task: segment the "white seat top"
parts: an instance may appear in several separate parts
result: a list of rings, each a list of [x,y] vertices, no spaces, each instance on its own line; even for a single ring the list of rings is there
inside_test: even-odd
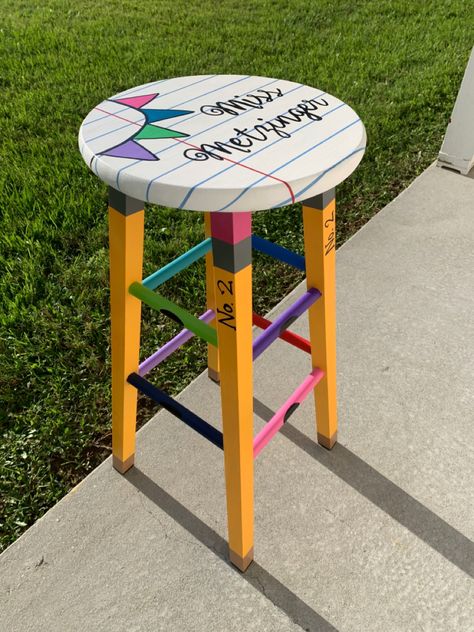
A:
[[[169,207],[201,211],[252,211],[276,208],[309,198],[334,187],[350,175],[362,159],[366,142],[365,128],[358,116],[349,106],[323,90],[284,80],[242,75],[202,75],[161,80],[125,91],[102,102],[87,115],[79,130],[79,147],[84,160],[96,175],[112,187],[136,199]]]

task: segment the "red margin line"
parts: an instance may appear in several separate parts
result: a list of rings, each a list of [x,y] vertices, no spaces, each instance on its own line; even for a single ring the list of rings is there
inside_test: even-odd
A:
[[[272,175],[254,168],[250,167],[239,162],[223,156],[221,158],[226,161],[233,163],[235,165],[240,166],[247,169],[275,180],[285,185],[289,192],[293,203],[295,203],[295,199],[294,194],[290,185],[285,181]],[[201,147],[192,144],[181,139],[176,138],[174,139],[193,148],[197,150],[202,151]]]

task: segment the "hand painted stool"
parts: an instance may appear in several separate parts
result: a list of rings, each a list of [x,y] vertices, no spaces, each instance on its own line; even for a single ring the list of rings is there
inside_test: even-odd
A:
[[[331,450],[337,438],[335,330],[335,186],[348,177],[362,159],[367,135],[360,119],[348,105],[321,90],[285,80],[233,75],[204,75],[161,80],[131,89],[103,101],[88,114],[79,130],[79,148],[90,170],[109,185],[110,266],[111,297],[113,466],[124,474],[134,464],[137,388],[224,451],[230,561],[243,572],[253,559],[253,460],[310,392],[315,394],[318,443]],[[208,342],[209,376],[220,383],[223,433],[143,378],[149,371],[195,334]],[[252,362],[278,337],[312,355],[312,371],[254,439],[253,430]],[[145,202],[205,213],[206,239],[142,281]],[[251,257],[253,248],[306,272],[308,290],[272,323],[252,311]],[[251,233],[251,211],[277,208],[303,201],[305,258]],[[206,259],[207,311],[197,318],[154,290],[204,255]],[[139,365],[141,302],[179,322],[184,330]],[[287,330],[291,323],[308,309],[310,342]],[[252,344],[252,324],[263,330]]]

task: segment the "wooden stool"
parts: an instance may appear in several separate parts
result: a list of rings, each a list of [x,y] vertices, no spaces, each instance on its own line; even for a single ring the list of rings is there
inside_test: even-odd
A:
[[[337,438],[335,330],[335,186],[348,177],[362,159],[367,135],[360,119],[349,106],[321,90],[283,80],[249,76],[207,75],[157,81],[122,92],[102,102],[86,116],[79,133],[80,152],[90,169],[109,186],[110,266],[112,342],[112,415],[114,467],[123,474],[134,464],[137,388],[224,451],[230,559],[243,572],[253,559],[253,460],[310,392],[315,396],[318,443],[331,450]],[[145,379],[144,375],[195,334],[208,342],[209,376],[221,385],[223,433]],[[311,355],[313,369],[254,439],[252,363],[278,336]],[[142,281],[144,202],[205,213],[206,239]],[[251,250],[253,248],[306,272],[308,291],[272,323],[252,312]],[[303,201],[305,258],[251,233],[251,212],[281,207]],[[197,318],[155,291],[160,285],[204,255],[206,259],[208,311]],[[184,330],[139,365],[141,302],[180,322]],[[310,342],[287,330],[291,323],[308,309]],[[252,343],[252,323],[264,331]]]

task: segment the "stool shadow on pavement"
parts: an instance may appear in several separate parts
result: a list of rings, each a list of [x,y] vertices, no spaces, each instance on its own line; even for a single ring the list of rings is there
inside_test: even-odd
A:
[[[241,573],[231,565],[228,559],[228,544],[221,536],[135,466],[124,475],[127,480],[150,500],[214,553],[243,579],[260,592],[294,622],[305,630],[311,632],[336,632],[338,630],[262,567],[254,561],[245,573]]]
[[[460,532],[361,459],[355,454],[339,443],[329,452],[291,424],[287,423],[279,432],[313,458],[405,527],[453,564],[470,576],[474,578],[474,543]],[[254,411],[262,420],[267,421],[274,415],[274,411],[254,397]]]

